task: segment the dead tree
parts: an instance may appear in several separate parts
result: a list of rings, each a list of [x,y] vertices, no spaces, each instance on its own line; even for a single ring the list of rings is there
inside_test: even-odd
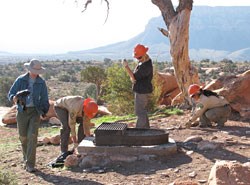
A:
[[[190,84],[197,83],[199,84],[198,72],[191,64],[189,58],[188,50],[189,34],[189,27],[190,17],[192,9],[193,4],[193,0],[179,0],[179,4],[175,10],[171,0],[151,0],[153,4],[155,4],[160,10],[162,14],[163,19],[168,29],[160,28],[160,30],[163,34],[169,38],[170,42],[170,52],[172,59],[173,65],[175,70],[175,74],[179,88],[180,88],[181,92],[172,102],[173,105],[177,102],[182,102],[185,100],[186,104],[189,102],[188,91],[187,91]]]

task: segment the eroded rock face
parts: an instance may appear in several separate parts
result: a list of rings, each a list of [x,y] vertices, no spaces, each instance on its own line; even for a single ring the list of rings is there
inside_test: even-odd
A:
[[[16,124],[16,106],[12,106],[7,113],[3,115],[2,119],[2,123],[7,124]]]
[[[250,119],[250,69],[242,74],[233,76],[225,76],[213,81],[204,87],[207,89],[212,90],[225,97],[229,102],[233,110],[234,110],[240,113],[241,117],[245,118]]]
[[[175,76],[169,73],[157,73],[158,77],[157,78],[159,83],[161,87],[161,93],[159,99],[159,104],[162,105],[171,105],[172,100],[177,96],[180,92]]]
[[[209,177],[208,181],[208,185],[240,185],[238,184],[245,185],[249,185],[250,183],[249,179],[250,175],[250,170],[249,166],[236,162],[228,161],[216,161],[215,165],[212,168]]]

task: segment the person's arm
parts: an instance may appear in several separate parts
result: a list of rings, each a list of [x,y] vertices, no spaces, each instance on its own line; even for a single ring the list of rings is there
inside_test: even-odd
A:
[[[90,123],[90,119],[86,116],[84,116],[83,119],[83,129],[84,133],[87,137],[91,135],[90,130],[90,126],[91,128]]]
[[[195,111],[193,115],[190,120],[192,122],[196,121],[196,119],[200,117],[207,109],[205,105],[201,103],[197,103]]]
[[[136,81],[135,77],[131,69],[129,68],[128,63],[125,58],[123,61],[123,65],[126,71],[130,77],[130,79],[132,83],[135,83]]]
[[[44,82],[41,94],[41,105],[42,115],[44,118],[49,110],[50,104],[49,105],[48,92],[46,83],[44,80]]]
[[[8,93],[8,97],[9,101],[13,102],[15,105],[17,102],[17,97],[15,96],[18,91],[18,87],[19,85],[18,84],[20,83],[18,78],[17,78],[11,87]]]
[[[76,127],[75,129],[76,121],[76,117],[74,113],[73,112],[69,112],[69,119],[68,117],[69,123],[68,122],[70,129],[72,138],[74,143],[77,143],[76,132]]]

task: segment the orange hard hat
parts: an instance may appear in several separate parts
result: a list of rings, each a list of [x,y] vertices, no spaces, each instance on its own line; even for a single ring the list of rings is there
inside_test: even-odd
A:
[[[84,114],[90,119],[91,119],[95,116],[98,111],[98,106],[93,99],[89,98],[88,98],[84,100],[83,105]]]
[[[200,91],[201,87],[200,86],[196,84],[193,84],[189,86],[188,92],[190,97],[191,97],[195,94]]]
[[[143,56],[147,53],[148,49],[148,47],[143,46],[145,45],[137,44],[134,49],[134,58],[138,58]]]

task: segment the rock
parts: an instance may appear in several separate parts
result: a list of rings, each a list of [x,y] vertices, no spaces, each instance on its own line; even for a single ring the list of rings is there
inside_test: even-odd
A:
[[[250,119],[250,69],[242,74],[238,75],[220,77],[220,78],[213,81],[207,85],[206,84],[205,89],[213,90],[219,94],[220,95],[224,96],[229,102],[233,110],[234,110],[240,113],[241,117],[246,119]]]
[[[137,158],[136,156],[132,156],[120,155],[116,154],[118,155],[111,155],[110,158],[111,161],[115,161],[126,162],[134,162],[138,159]]]
[[[98,109],[98,114],[103,115],[112,115],[112,114],[108,109],[107,107],[101,106],[99,104]]]
[[[194,171],[190,173],[189,174],[188,176],[192,178],[193,178],[198,174]]]
[[[197,149],[200,150],[213,150],[219,147],[219,145],[215,143],[204,140],[204,141],[199,142],[197,146]]]
[[[208,181],[204,179],[202,179],[197,181],[200,183],[206,183]]]
[[[50,139],[50,143],[54,145],[59,145],[60,143],[60,135],[55,135],[57,136],[52,136]]]
[[[158,71],[157,76],[157,81],[161,84],[160,91],[159,104],[162,105],[171,105],[172,101],[180,92],[175,76],[169,73],[159,73]]]
[[[12,106],[3,116],[2,119],[2,123],[7,124],[16,124],[16,106]]]
[[[74,167],[78,165],[79,163],[79,158],[75,155],[74,154],[72,155],[67,156],[66,160],[65,158],[64,166],[67,167]]]
[[[95,155],[93,154],[94,155],[90,155],[83,157],[83,158],[79,164],[80,167],[83,168],[89,168],[95,166],[104,166],[112,162],[111,161],[109,158],[110,157],[105,156],[107,157]]]
[[[249,178],[250,180],[250,168],[249,166],[245,166],[237,162],[227,161],[216,161],[210,172],[209,178],[208,181],[208,185],[249,185],[250,183]]]
[[[190,181],[175,181],[175,182],[168,184],[171,185],[200,185],[196,182]]]
[[[60,126],[61,125],[61,121],[56,117],[52,117],[50,118],[49,118],[48,122],[53,125],[57,125]]]
[[[203,140],[202,137],[198,136],[192,136],[188,137],[188,138],[184,140],[184,144],[186,142],[199,142]]]
[[[186,154],[189,155],[193,154],[193,153],[192,149],[191,151],[187,151]]]
[[[50,138],[46,137],[45,136],[42,140],[43,144],[49,144],[50,142]]]

